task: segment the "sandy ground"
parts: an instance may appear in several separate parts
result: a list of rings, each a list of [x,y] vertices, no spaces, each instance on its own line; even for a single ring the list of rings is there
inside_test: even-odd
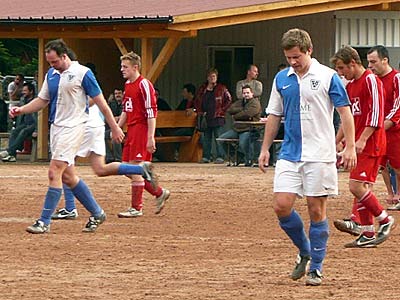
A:
[[[39,299],[266,299],[398,299],[397,280],[400,276],[398,243],[400,230],[395,230],[389,240],[375,249],[344,249],[343,243],[353,240],[352,236],[337,232],[332,225],[333,219],[349,215],[351,198],[347,189],[347,173],[340,172],[340,196],[329,200],[329,214],[331,233],[325,265],[323,285],[319,287],[306,287],[303,279],[295,282],[289,278],[297,252],[279,227],[271,207],[273,168],[263,175],[258,169],[212,165],[161,163],[155,164],[162,185],[171,190],[171,197],[161,215],[154,215],[154,202],[149,195],[145,196],[145,216],[135,219],[118,219],[117,213],[127,208],[130,201],[129,180],[123,177],[96,178],[88,166],[77,167],[108,215],[107,220],[94,235],[80,232],[87,221],[88,213],[78,204],[80,216],[77,220],[52,222],[50,234],[34,235],[25,232],[26,227],[39,217],[47,184],[47,164],[0,164],[0,300]],[[304,200],[298,200],[296,207],[309,224]],[[381,199],[385,199],[383,182],[380,177],[375,189]],[[400,221],[399,212],[393,215]]]

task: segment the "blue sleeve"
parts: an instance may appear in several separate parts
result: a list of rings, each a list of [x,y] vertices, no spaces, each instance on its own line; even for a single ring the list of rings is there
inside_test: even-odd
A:
[[[346,106],[350,105],[349,99],[346,91],[342,81],[339,76],[335,73],[334,73],[331,79],[330,87],[328,92],[331,99],[335,107],[339,107]]]
[[[86,94],[92,98],[97,96],[102,93],[101,89],[92,71],[89,69],[84,76],[82,81],[82,85],[84,89]]]

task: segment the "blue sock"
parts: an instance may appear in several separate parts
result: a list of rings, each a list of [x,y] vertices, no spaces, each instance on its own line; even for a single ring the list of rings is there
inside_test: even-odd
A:
[[[75,202],[75,200],[74,195],[69,187],[65,184],[63,184],[64,197],[65,201],[65,209],[70,212],[75,209],[76,209]]]
[[[94,198],[90,190],[83,180],[81,178],[78,183],[75,187],[71,189],[74,195],[86,209],[90,212],[92,216],[97,217],[101,215],[102,211],[101,207],[98,204]]]
[[[54,212],[56,208],[61,197],[62,191],[60,188],[48,187],[48,190],[46,194],[43,208],[42,213],[40,219],[46,225],[50,224],[51,220],[51,216]]]
[[[142,167],[138,165],[134,165],[130,164],[121,163],[118,169],[118,175],[143,175],[143,169]]]
[[[299,250],[301,256],[310,255],[310,243],[306,235],[304,228],[303,222],[299,214],[293,209],[291,213],[288,217],[279,218],[280,226],[290,238],[294,244]]]
[[[324,259],[326,255],[326,248],[329,235],[329,226],[328,221],[326,218],[324,221],[318,222],[310,222],[310,228],[309,233],[311,248],[311,258],[310,271],[317,269],[322,272],[322,264]]]
[[[392,169],[390,169],[390,179],[392,187],[394,194],[397,194],[398,190],[397,192],[397,179],[395,171]]]

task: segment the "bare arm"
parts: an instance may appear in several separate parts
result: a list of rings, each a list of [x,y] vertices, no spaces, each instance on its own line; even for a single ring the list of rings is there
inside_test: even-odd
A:
[[[146,147],[148,152],[153,153],[156,151],[156,145],[154,136],[155,134],[156,122],[156,118],[148,118],[147,121],[148,126],[147,139],[147,147]]]
[[[272,145],[273,141],[277,134],[278,133],[281,121],[281,116],[278,116],[270,114],[267,118],[265,126],[265,130],[264,135],[263,142],[260,155],[258,160],[259,166],[260,169],[264,172],[266,171],[264,166],[268,165],[270,156],[269,149]]]
[[[112,133],[112,139],[116,141],[117,142],[121,143],[124,137],[124,134],[121,128],[119,127],[114,118],[112,112],[107,103],[102,93],[92,98],[93,102],[97,105],[104,116],[108,125],[109,125]]]
[[[343,163],[345,168],[351,170],[355,168],[357,161],[355,146],[355,133],[354,120],[349,106],[342,107],[338,107],[336,108],[342,120],[341,129],[346,142],[346,146],[344,150],[341,154]]]
[[[49,101],[48,101],[38,97],[31,101],[27,104],[20,107],[14,107],[10,110],[9,115],[10,113],[10,117],[14,118],[16,116],[24,114],[28,114],[33,113],[39,111],[48,105]]]

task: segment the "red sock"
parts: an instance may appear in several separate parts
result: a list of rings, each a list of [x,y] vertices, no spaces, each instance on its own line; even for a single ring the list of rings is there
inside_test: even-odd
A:
[[[353,202],[351,218],[351,220],[357,223],[357,224],[361,224],[360,215],[359,216],[358,206],[358,202],[357,198],[354,197]]]
[[[142,197],[144,189],[144,182],[142,181],[132,181],[131,186],[132,193],[131,196],[131,201],[132,207],[136,209],[137,210],[142,210],[143,204],[143,199]]]
[[[360,203],[364,205],[367,210],[378,220],[380,224],[384,224],[388,222],[388,216],[386,212],[380,204],[376,197],[375,196],[371,191],[369,191],[360,199]]]
[[[159,185],[157,189],[154,189],[152,185],[147,181],[143,181],[145,182],[144,185],[144,189],[152,195],[157,197],[161,196],[162,192],[162,189]]]
[[[358,211],[360,219],[360,223],[362,226],[366,226],[373,225],[374,223],[374,217],[365,207],[362,203],[358,203]]]

